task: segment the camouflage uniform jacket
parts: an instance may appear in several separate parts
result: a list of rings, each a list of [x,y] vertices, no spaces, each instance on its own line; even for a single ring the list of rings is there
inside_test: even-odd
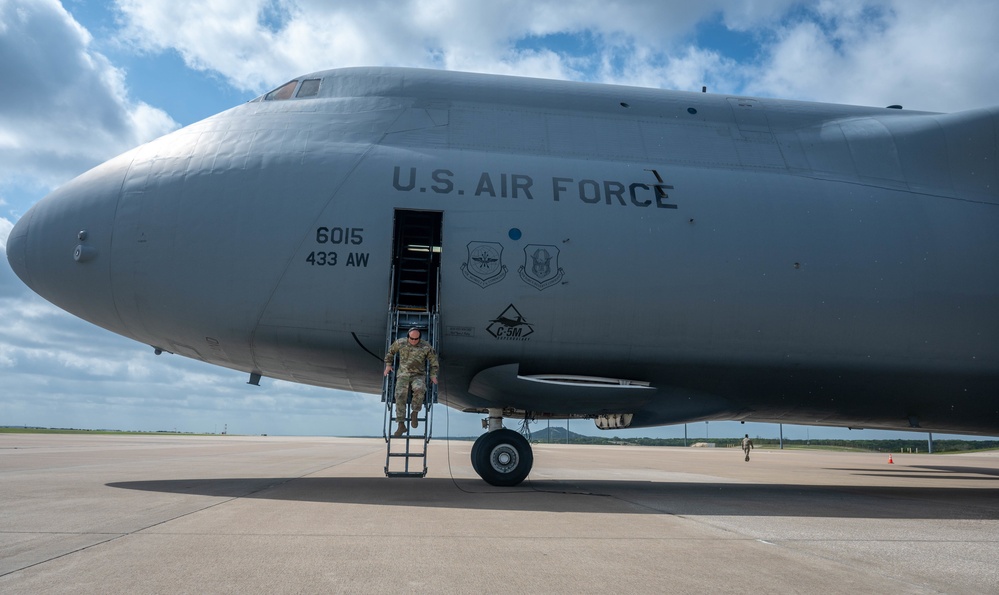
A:
[[[399,367],[396,375],[423,376],[425,369],[425,362],[430,361],[430,377],[438,377],[439,363],[437,355],[432,346],[427,342],[422,340],[416,345],[410,345],[405,337],[392,343],[384,359],[386,365],[392,365],[394,354],[399,353]]]

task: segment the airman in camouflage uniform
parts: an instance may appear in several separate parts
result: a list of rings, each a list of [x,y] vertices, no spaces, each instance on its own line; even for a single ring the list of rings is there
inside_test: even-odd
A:
[[[384,359],[386,366],[383,375],[388,376],[393,370],[392,363],[395,355],[399,354],[399,370],[396,376],[395,399],[396,415],[399,425],[393,436],[400,436],[407,431],[405,420],[407,392],[412,389],[411,412],[411,424],[413,428],[418,427],[418,414],[423,403],[426,392],[425,375],[427,362],[429,362],[431,382],[438,384],[439,361],[435,351],[428,342],[421,340],[421,332],[414,328],[409,330],[407,338],[400,339],[392,343]]]

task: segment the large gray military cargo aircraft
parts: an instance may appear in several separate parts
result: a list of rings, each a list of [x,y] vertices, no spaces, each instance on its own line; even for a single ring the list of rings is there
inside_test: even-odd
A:
[[[512,486],[528,476],[533,460],[527,440],[502,426],[503,418],[590,418],[601,428],[633,428],[705,420],[736,420],[997,435],[999,423],[999,107],[947,114],[412,69],[360,67],[304,75],[253,101],[199,122],[110,160],[54,191],[23,216],[9,236],[7,252],[12,269],[35,292],[78,317],[157,349],[260,376],[364,393],[384,392],[381,357],[390,341],[411,324],[422,327],[441,353],[441,404],[488,415],[488,430],[473,446],[473,467],[489,483]]]

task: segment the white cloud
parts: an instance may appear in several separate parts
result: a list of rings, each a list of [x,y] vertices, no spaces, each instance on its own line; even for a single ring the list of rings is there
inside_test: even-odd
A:
[[[187,431],[213,431],[213,425],[231,424],[231,430],[246,433],[377,434],[381,404],[377,398],[264,379],[262,387],[247,386],[245,374],[168,354],[157,356],[131,341],[92,326],[56,308],[24,289],[21,296],[0,298],[0,370],[4,370],[4,385],[0,397],[0,418],[5,423],[41,424],[50,426],[152,430],[176,428]]]
[[[449,69],[566,78],[587,78],[579,58],[552,50],[524,51],[517,49],[517,41],[561,34],[590,33],[610,52],[623,45],[662,50],[671,46],[671,40],[688,32],[702,18],[711,14],[721,2],[697,4],[682,2],[632,2],[625,6],[595,0],[568,4],[544,0],[491,3],[471,3],[460,0],[412,1],[378,1],[348,5],[314,1],[219,0],[208,5],[198,0],[118,0],[118,5],[126,25],[125,37],[138,46],[151,51],[177,50],[192,68],[218,71],[240,89],[262,91],[297,74],[326,68],[361,65],[387,65],[441,67]],[[281,18],[266,18],[277,13]]]
[[[754,72],[754,77],[747,85],[749,92],[765,95],[870,105],[904,104],[907,108],[937,111],[956,111],[999,103],[999,63],[995,60],[999,47],[994,27],[999,20],[999,3],[959,0],[943,3],[921,0],[897,0],[889,2],[819,2],[815,12],[793,20],[775,30],[776,41],[769,48],[767,58]]]
[[[699,3],[653,0],[618,3],[595,0],[567,3],[553,0],[518,0],[500,3],[472,3],[461,0],[379,1],[351,4],[304,0],[220,0],[207,5],[199,0],[118,0],[127,40],[149,51],[177,50],[192,68],[218,72],[240,90],[264,91],[296,75],[320,69],[358,65],[399,65],[602,81],[696,90],[704,83],[714,91],[878,105],[903,102],[919,108],[951,111],[995,103],[999,76],[994,58],[999,46],[992,30],[999,19],[999,4],[974,0],[957,0],[943,4],[926,0],[852,0],[848,2],[775,0],[739,3],[711,0]],[[699,25],[717,23],[756,41],[758,52],[735,60],[720,48],[696,46]],[[565,46],[566,40],[587,42],[584,51]]]
[[[57,0],[0,0],[0,69],[5,88],[0,113],[0,184],[27,184],[47,188],[140,143],[163,134],[177,126],[164,112],[129,98],[121,71],[110,64],[105,57],[91,49],[92,37],[65,10]]]
[[[5,218],[0,217],[0,252],[6,254],[6,244],[10,233],[13,228],[13,223]],[[0,205],[4,205],[4,201],[0,199]]]

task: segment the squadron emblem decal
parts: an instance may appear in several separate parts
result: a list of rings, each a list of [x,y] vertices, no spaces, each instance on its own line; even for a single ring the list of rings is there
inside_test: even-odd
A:
[[[530,335],[534,332],[533,325],[525,320],[521,314],[512,303],[495,319],[491,320],[489,325],[486,330],[494,337],[499,340],[511,340],[520,341],[527,340]]]
[[[501,262],[503,248],[501,244],[494,242],[473,242],[467,244],[467,260],[460,267],[465,278],[483,288],[501,281],[507,275],[507,267]]]
[[[524,249],[525,255],[525,264],[519,268],[519,274],[522,280],[540,291],[558,284],[564,276],[564,270],[558,266],[559,249],[553,245],[528,244]]]

